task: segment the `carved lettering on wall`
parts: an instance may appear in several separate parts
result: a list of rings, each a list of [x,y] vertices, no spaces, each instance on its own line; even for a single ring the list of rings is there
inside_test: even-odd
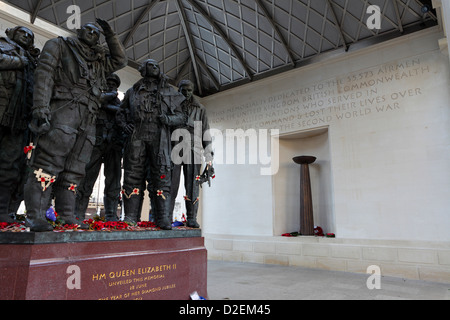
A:
[[[209,113],[212,128],[227,129],[249,129],[254,128],[277,129],[282,133],[323,126],[338,121],[357,120],[364,117],[395,112],[407,107],[408,100],[425,94],[420,77],[432,73],[431,66],[420,57],[417,57],[394,62],[352,73],[318,83],[268,96],[262,96],[244,103],[219,110],[212,109]]]

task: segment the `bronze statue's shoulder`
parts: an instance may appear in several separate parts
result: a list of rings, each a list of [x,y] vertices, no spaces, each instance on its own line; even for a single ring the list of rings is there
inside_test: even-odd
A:
[[[7,38],[3,37],[0,37],[0,51],[3,52],[7,52],[12,51],[17,49],[17,47],[12,41]]]

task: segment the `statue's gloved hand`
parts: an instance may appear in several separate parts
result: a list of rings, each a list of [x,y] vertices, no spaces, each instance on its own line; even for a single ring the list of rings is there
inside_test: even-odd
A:
[[[51,119],[51,114],[50,109],[46,106],[42,107],[38,107],[33,110],[33,119],[37,119],[40,123],[49,123]]]
[[[29,127],[32,132],[38,136],[46,133],[50,131],[51,125],[50,126],[51,114],[50,109],[47,107],[38,107],[33,110],[33,120],[30,124]]]
[[[99,26],[103,29],[103,34],[104,32],[105,37],[111,36],[115,34],[110,25],[106,20],[101,19],[97,18],[96,21]]]
[[[109,91],[111,92],[106,92],[102,93],[100,97],[100,101],[102,104],[105,103],[112,101],[118,97],[118,92],[116,91]]]

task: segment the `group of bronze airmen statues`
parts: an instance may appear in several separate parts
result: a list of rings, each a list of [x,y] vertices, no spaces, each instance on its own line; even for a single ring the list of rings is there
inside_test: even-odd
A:
[[[102,164],[105,171],[105,192],[104,196],[105,218],[110,221],[117,220],[118,201],[122,198],[126,222],[132,224],[139,222],[145,188],[149,191],[153,218],[156,226],[164,230],[172,230],[172,213],[180,181],[181,167],[185,178],[187,227],[199,228],[197,221],[200,179],[212,169],[213,154],[207,134],[209,127],[205,109],[193,96],[194,84],[188,80],[181,81],[178,90],[169,85],[168,78],[163,74],[157,61],[150,59],[143,62],[139,70],[143,77],[127,91],[123,102],[117,97],[121,79],[114,73],[127,65],[126,51],[107,21],[97,19],[96,23],[84,24],[77,32],[77,37],[60,37],[47,41],[42,51],[34,47],[34,34],[30,29],[20,26],[6,30],[6,36],[0,40],[0,222],[14,223],[14,215],[21,202],[25,201],[27,223],[33,232],[53,231],[53,226],[46,220],[46,213],[54,199],[55,210],[66,225],[78,224],[80,229],[89,229],[83,222],[91,194]],[[190,161],[179,161],[175,164],[171,156],[175,143],[171,139],[173,131],[180,128],[194,136],[196,126],[201,128],[201,144],[193,143],[199,139],[183,136],[190,147],[190,157],[179,156]],[[203,151],[207,167],[201,176],[201,161],[197,161]],[[100,38],[103,33],[108,47],[100,45]],[[122,160],[124,173],[122,186]]]

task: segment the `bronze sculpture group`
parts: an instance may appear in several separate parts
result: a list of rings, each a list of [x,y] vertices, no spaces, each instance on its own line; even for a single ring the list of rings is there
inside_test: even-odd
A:
[[[186,192],[187,227],[200,228],[196,220],[198,207],[201,163],[197,160],[192,163],[172,163],[172,131],[182,128],[193,134],[194,123],[200,123],[202,138],[209,128],[205,110],[193,97],[193,84],[188,81],[180,82],[179,91],[170,86],[157,61],[151,59],[145,60],[140,69],[142,78],[128,90],[123,101],[118,100],[119,77],[113,73],[128,65],[125,49],[107,22],[98,18],[96,23],[87,23],[77,31],[77,37],[59,37],[48,41],[41,52],[34,47],[34,33],[26,27],[8,29],[6,38],[0,39],[0,222],[15,222],[10,212],[15,212],[22,198],[25,202],[27,223],[34,232],[53,231],[53,226],[47,222],[46,213],[54,198],[55,210],[66,224],[77,224],[82,230],[89,227],[83,223],[86,208],[102,163],[105,167],[106,186],[104,201],[106,219],[117,220],[117,209],[121,192],[125,214],[125,222],[132,223],[139,221],[143,195],[146,185],[151,199],[153,217],[157,226],[164,230],[171,230],[173,205],[178,190],[180,167],[184,168]],[[209,141],[199,147],[192,145],[192,156],[198,160],[202,148],[207,148]],[[208,167],[212,166],[212,153],[205,154]],[[107,48],[98,44],[102,33],[106,40]],[[121,167],[122,157],[124,170],[123,185],[121,189]]]
[[[0,39],[0,222],[14,222],[9,213],[16,210],[13,204],[23,199],[23,181],[25,173],[25,159],[23,149],[30,141],[28,126],[31,119],[32,100],[34,81],[34,75],[40,51],[34,47],[34,33],[26,27],[19,27],[6,30],[7,37]]]

